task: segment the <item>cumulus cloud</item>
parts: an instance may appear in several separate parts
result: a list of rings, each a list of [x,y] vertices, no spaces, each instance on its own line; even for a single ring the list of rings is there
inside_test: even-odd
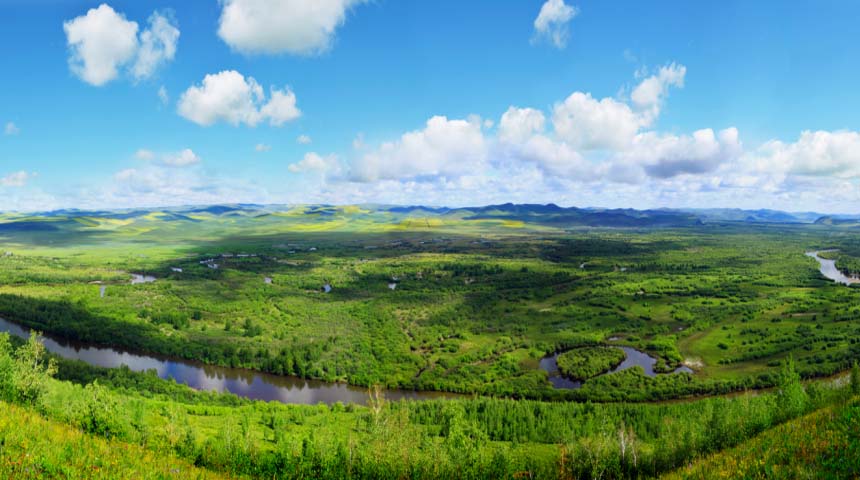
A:
[[[310,136],[303,134],[298,136],[296,140],[298,144],[307,145],[313,142]]]
[[[133,76],[137,79],[149,78],[161,65],[171,60],[175,57],[180,31],[166,14],[154,12],[149,19],[149,28],[143,31],[140,36],[140,48],[137,53],[137,57],[132,69]]]
[[[686,67],[672,62],[671,64],[661,67],[657,73],[644,79],[631,93],[631,99],[634,105],[640,110],[644,112],[645,117],[644,121],[647,124],[654,120],[659,114],[663,103],[668,94],[670,86],[683,87],[686,73]]]
[[[17,135],[20,133],[20,129],[15,123],[10,121],[5,124],[4,129],[4,135],[11,136]]]
[[[537,17],[534,21],[534,34],[533,41],[538,41],[542,40],[547,41],[556,48],[562,49],[566,47],[569,36],[569,22],[579,13],[578,8],[565,4],[564,0],[547,0],[542,6]]]
[[[337,155],[332,155],[322,156],[314,152],[310,152],[305,155],[301,161],[292,164],[288,166],[288,170],[294,173],[315,172],[325,173],[329,175],[336,175],[340,173],[340,165]]]
[[[106,4],[102,4],[98,7],[89,10],[86,14],[65,22],[63,26],[66,36],[70,54],[69,65],[73,73],[85,82],[95,86],[101,86],[119,77],[121,69],[128,68],[132,76],[138,80],[152,76],[160,65],[174,58],[180,31],[166,14],[155,12],[149,17],[149,27],[138,36],[139,27],[137,22],[127,20],[125,16]]]
[[[776,140],[765,143],[755,154],[755,161],[759,170],[808,176],[832,176],[840,178],[849,178],[860,177],[860,133],[853,131],[803,131],[796,142],[786,143]]]
[[[731,162],[738,158],[742,152],[738,129],[729,127],[716,134],[712,129],[703,129],[696,131],[691,135],[662,135],[655,132],[650,132],[638,135],[631,150],[622,155],[629,161],[642,165],[648,175],[658,178],[668,178],[683,174],[700,174],[713,171],[723,163]]]
[[[687,67],[673,63],[659,69],[657,73],[644,79],[631,93],[632,106],[622,100],[611,98],[595,99],[588,93],[578,91],[571,94],[568,98],[554,106],[552,114],[553,126],[558,137],[577,149],[586,150],[622,150],[630,147],[638,132],[643,128],[651,126],[658,116],[669,90],[670,86],[683,87]]]
[[[198,164],[201,162],[201,158],[190,149],[186,148],[178,152],[168,153],[162,156],[162,164],[173,167],[185,167]]]
[[[443,116],[434,116],[426,122],[425,128],[403,134],[398,140],[381,144],[379,147],[367,152],[354,162],[352,172],[353,179],[364,182],[370,182],[382,179],[397,179],[427,176],[459,176],[484,167],[487,159],[487,143],[483,135],[481,122],[447,118]]]
[[[23,171],[20,171],[12,173],[0,178],[0,186],[7,187],[24,187],[30,179],[31,179],[37,175],[31,172]]]
[[[96,86],[100,86],[117,77],[119,67],[128,63],[134,58],[139,48],[137,36],[138,26],[136,22],[126,20],[125,16],[116,12],[106,4],[102,4],[98,8],[90,9],[86,15],[75,18],[63,24],[71,54],[69,60],[72,71],[84,81]]]
[[[148,164],[141,167],[124,169],[113,175],[111,182],[100,189],[97,194],[112,205],[127,207],[143,207],[231,202],[264,203],[270,200],[268,193],[261,187],[231,176],[227,178],[207,175],[199,169],[178,169],[156,164]],[[95,193],[91,192],[87,197],[92,197]]]
[[[541,170],[550,175],[577,179],[582,181],[589,180],[593,177],[593,166],[585,160],[584,156],[564,142],[555,141],[544,135],[535,135],[510,148],[507,154],[516,160],[531,162],[538,166]]]
[[[331,47],[337,28],[344,24],[347,14],[352,7],[365,0],[222,0],[222,10],[219,23],[218,36],[231,47],[245,54],[274,54],[287,53],[301,55],[315,55],[326,51]]]
[[[201,158],[190,149],[186,148],[179,151],[173,152],[169,152],[158,154],[148,149],[140,149],[136,151],[134,155],[136,159],[146,162],[157,161],[156,163],[163,166],[172,167],[186,167],[196,165],[202,162]]]
[[[519,108],[512,106],[502,115],[499,124],[499,136],[501,140],[511,143],[515,143],[524,142],[533,135],[544,131],[545,117],[541,111],[531,108]]]
[[[267,152],[271,150],[271,145],[260,143],[258,143],[255,147],[255,151],[258,152]]]
[[[181,96],[178,103],[178,113],[187,119],[202,126],[208,126],[220,121],[236,126],[243,124],[253,127],[266,120],[271,126],[280,126],[299,117],[302,113],[296,106],[296,97],[292,90],[271,88],[268,100],[262,88],[252,77],[245,77],[234,69],[213,74],[206,75],[202,84],[189,87]]]
[[[585,150],[602,149],[623,149],[629,146],[642,124],[642,119],[625,103],[611,98],[595,99],[589,93],[575,92],[567,98],[554,106],[552,117],[553,125],[556,135],[576,148]]]

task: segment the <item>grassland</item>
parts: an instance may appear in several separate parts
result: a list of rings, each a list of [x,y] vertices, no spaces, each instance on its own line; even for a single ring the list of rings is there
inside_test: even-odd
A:
[[[860,474],[860,418],[860,402],[856,399],[848,403],[826,408],[779,426],[735,447],[702,460],[664,477],[668,479],[728,479],[735,478],[758,479],[820,479],[857,478]]]
[[[61,337],[223,365],[360,385],[475,393],[477,398],[416,403],[373,401],[368,405],[297,406],[253,402],[232,396],[197,393],[149,374],[99,369],[60,360],[57,378],[45,378],[36,394],[17,395],[18,354],[8,353],[6,390],[3,396],[52,422],[227,474],[266,478],[594,478],[654,477],[738,444],[815,409],[843,409],[847,388],[834,388],[825,380],[802,387],[800,381],[826,377],[848,369],[860,356],[858,290],[824,280],[806,250],[832,248],[853,256],[854,234],[850,229],[826,226],[729,224],[637,229],[571,228],[557,222],[501,217],[403,213],[355,207],[297,207],[270,211],[254,209],[41,216],[0,218],[0,281],[0,316]],[[587,354],[569,376],[587,378],[581,390],[554,389],[538,361],[557,351],[585,352],[608,343],[640,349],[657,359],[656,371],[667,373],[685,363],[695,373],[646,377],[640,369],[596,376],[617,361]],[[776,390],[728,398],[678,399],[771,387]],[[130,284],[131,273],[154,275],[155,283]]]
[[[231,477],[196,467],[191,463],[171,455],[158,454],[140,446],[87,434],[67,425],[47,420],[35,412],[0,401],[0,476],[9,479],[97,478],[116,479],[190,479],[197,480],[231,478]]]
[[[1,247],[13,255],[0,258],[0,314],[31,327],[70,338],[189,358],[210,363],[354,384],[499,395],[603,400],[663,398],[774,385],[774,368],[791,354],[805,377],[829,375],[844,369],[858,356],[856,291],[821,279],[814,260],[802,255],[807,248],[850,248],[850,232],[814,226],[703,226],[680,229],[622,230],[601,229],[571,230],[531,222],[513,228],[499,219],[404,218],[360,209],[296,209],[268,214],[236,216],[199,213],[178,218],[155,212],[133,219],[41,220],[57,229],[39,232],[4,230]],[[691,377],[630,379],[637,387],[594,380],[579,392],[553,391],[537,360],[553,351],[605,342],[610,337],[658,358],[657,370],[667,372],[686,362],[697,372]],[[159,278],[155,283],[129,285],[129,272],[146,272]]]

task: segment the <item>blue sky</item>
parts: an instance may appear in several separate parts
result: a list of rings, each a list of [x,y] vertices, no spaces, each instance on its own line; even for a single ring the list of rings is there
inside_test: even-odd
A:
[[[510,201],[617,207],[733,207],[854,212],[860,209],[857,179],[860,174],[860,63],[858,59],[860,4],[851,1],[731,2],[568,0],[449,1],[381,0],[164,0],[152,1],[0,0],[0,171],[0,210],[150,206],[224,202],[295,203],[387,203],[473,205]]]

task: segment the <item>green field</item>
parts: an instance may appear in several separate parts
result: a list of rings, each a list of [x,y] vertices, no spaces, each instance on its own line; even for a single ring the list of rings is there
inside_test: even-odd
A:
[[[67,361],[33,398],[6,392],[6,400],[26,405],[54,421],[190,461],[215,471],[259,477],[504,477],[526,472],[538,478],[587,477],[621,478],[660,475],[704,455],[731,447],[798,415],[841,402],[847,394],[824,378],[847,370],[860,357],[859,290],[825,280],[807,250],[838,249],[844,266],[856,253],[853,229],[834,226],[727,223],[653,228],[572,227],[549,218],[498,213],[479,216],[352,207],[249,208],[25,217],[7,213],[0,227],[0,285],[0,317],[64,338],[184,358],[201,362],[356,385],[456,392],[479,396],[464,400],[353,405],[289,406],[193,392],[147,374],[93,369]],[[633,347],[657,359],[655,370],[665,374],[684,364],[695,373],[645,376],[640,368],[601,376],[621,361],[606,355],[608,345]],[[558,360],[571,378],[587,379],[580,390],[555,389],[538,363],[545,355],[570,350]],[[779,386],[774,393],[684,401],[680,399]],[[130,284],[131,273],[154,275],[153,283]],[[626,454],[628,441],[638,454],[634,464]],[[816,381],[804,391],[795,378]],[[794,398],[784,392],[786,385],[797,385]]]

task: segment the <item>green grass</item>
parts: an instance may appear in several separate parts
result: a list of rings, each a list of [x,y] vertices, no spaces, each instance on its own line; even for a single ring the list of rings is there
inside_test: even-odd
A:
[[[48,479],[63,478],[76,479],[93,478],[116,479],[211,479],[230,478],[226,475],[196,467],[187,461],[166,453],[157,453],[139,446],[86,434],[74,428],[47,419],[29,410],[0,401],[0,477],[11,479]]]
[[[696,462],[664,477],[668,479],[726,479],[735,478],[758,479],[818,479],[857,478],[860,473],[860,402],[856,399],[848,404],[825,408],[774,428],[738,446]]]

